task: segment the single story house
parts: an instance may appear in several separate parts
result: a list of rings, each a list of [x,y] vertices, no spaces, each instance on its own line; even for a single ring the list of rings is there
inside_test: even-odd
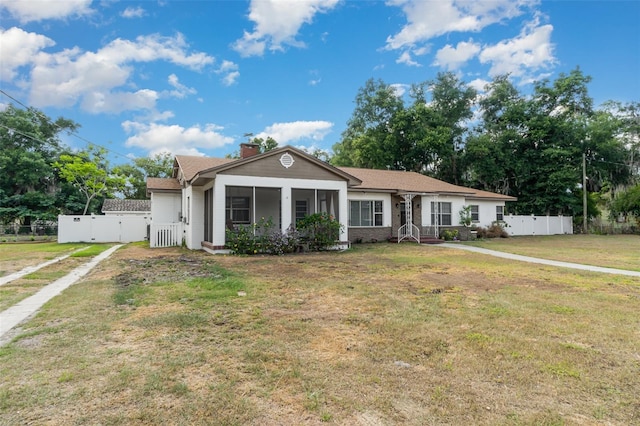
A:
[[[473,223],[479,226],[487,226],[503,218],[505,202],[514,201],[513,197],[454,185],[414,172],[335,167],[293,147],[285,146],[261,154],[257,145],[247,143],[241,145],[240,159],[196,157],[179,155],[175,157],[173,178],[147,178],[147,191],[151,199],[151,246],[162,246],[161,242],[154,244],[154,234],[188,248],[219,252],[225,249],[226,228],[256,223],[262,218],[269,218],[284,232],[307,214],[325,212],[336,218],[343,226],[339,244],[344,247],[355,241],[413,240],[421,241],[426,235],[436,239],[444,228],[460,228],[460,212],[463,207],[470,206]]]

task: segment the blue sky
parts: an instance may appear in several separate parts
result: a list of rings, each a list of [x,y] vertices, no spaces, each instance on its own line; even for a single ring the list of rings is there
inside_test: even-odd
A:
[[[593,78],[589,90],[597,105],[607,100],[640,101],[640,1],[542,1],[510,0],[478,1],[438,0],[341,1],[337,0],[174,1],[4,0],[0,5],[0,83],[3,91],[23,104],[39,108],[52,117],[64,116],[82,125],[76,136],[65,136],[63,141],[75,148],[86,148],[86,140],[110,149],[113,164],[164,151],[179,154],[222,156],[236,151],[248,132],[260,137],[271,136],[280,143],[310,149],[331,150],[345,128],[355,106],[354,98],[368,78],[381,79],[400,88],[433,79],[441,71],[451,71],[480,91],[492,77],[506,72],[525,94],[535,80],[555,77],[578,67]],[[0,96],[0,106],[13,102],[7,95]]]

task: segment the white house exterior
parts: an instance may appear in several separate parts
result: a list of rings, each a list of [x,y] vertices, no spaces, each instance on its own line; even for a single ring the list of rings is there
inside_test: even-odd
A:
[[[184,156],[176,156],[173,177],[169,179],[150,178],[147,182],[147,190],[151,198],[151,246],[183,244],[190,249],[203,249],[213,252],[224,251],[226,229],[256,223],[262,219],[270,219],[285,233],[297,220],[307,214],[323,212],[330,214],[344,226],[339,241],[345,247],[351,242],[410,238],[419,241],[426,236],[437,237],[443,228],[459,227],[459,211],[466,205],[474,206],[474,222],[479,226],[488,226],[500,218],[506,201],[513,201],[513,197],[457,186],[413,172],[334,167],[298,149],[286,146],[261,154],[257,154],[257,146],[245,143],[241,147],[241,160]]]

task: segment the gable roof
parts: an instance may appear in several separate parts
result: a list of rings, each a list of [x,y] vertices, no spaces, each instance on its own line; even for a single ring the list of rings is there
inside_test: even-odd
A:
[[[176,191],[181,189],[181,182],[185,181],[193,185],[197,185],[215,177],[219,173],[289,151],[301,156],[312,163],[346,180],[350,190],[358,190],[376,192],[457,195],[472,199],[477,199],[507,201],[516,201],[515,197],[469,188],[448,183],[419,173],[406,171],[369,169],[346,167],[335,167],[301,150],[288,146],[284,146],[267,152],[242,159],[221,158],[179,155],[175,156],[174,169],[174,177],[169,179],[147,178],[147,191]]]
[[[192,184],[196,184],[203,179],[209,179],[213,177],[218,173],[225,171],[287,152],[291,152],[303,157],[308,161],[347,181],[349,186],[360,184],[360,180],[339,168],[333,166],[299,149],[289,146],[284,146],[264,153],[255,155],[242,159],[237,159],[185,156],[176,156],[176,164],[182,171],[185,180]],[[174,172],[174,177],[178,177],[176,172]]]
[[[174,166],[176,171],[178,167],[181,170],[185,180],[190,181],[200,172],[215,168],[222,165],[239,161],[236,159],[195,156],[181,155],[176,155]],[[173,178],[177,178],[175,170]]]
[[[515,201],[516,198],[500,194],[469,188],[448,183],[419,173],[407,171],[387,170],[367,169],[347,167],[341,167],[342,170],[358,178],[363,182],[359,185],[350,189],[355,190],[381,191],[395,193],[403,193],[408,192],[426,194],[447,194],[464,196],[470,198],[502,200],[507,201]]]
[[[181,186],[179,181],[175,178],[157,178],[147,177],[147,194],[153,191],[162,192],[173,192],[181,190]]]
[[[151,212],[151,201],[149,200],[116,199],[105,199],[102,208],[102,212]]]

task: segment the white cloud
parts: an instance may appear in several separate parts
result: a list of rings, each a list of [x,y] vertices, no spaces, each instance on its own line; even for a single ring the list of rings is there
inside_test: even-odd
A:
[[[295,1],[267,0],[252,0],[248,17],[255,24],[253,32],[244,31],[244,35],[233,44],[233,48],[243,56],[261,56],[267,48],[272,51],[283,50],[285,46],[304,47],[304,43],[295,38],[303,24],[311,23],[315,14],[328,12],[338,4],[339,0],[317,0]]]
[[[85,94],[82,99],[82,108],[93,113],[117,113],[126,110],[141,110],[139,109],[149,110],[153,109],[159,96],[157,92],[147,89],[143,89],[135,92],[93,92]]]
[[[121,13],[121,17],[131,19],[136,18],[140,18],[146,15],[146,11],[141,7],[128,7],[122,12]]]
[[[153,108],[158,97],[155,91],[148,89],[133,91],[122,90],[123,86],[130,86],[135,63],[142,62],[165,61],[196,71],[213,62],[214,58],[202,52],[190,53],[184,38],[180,33],[173,37],[165,37],[157,35],[141,36],[134,41],[117,39],[95,52],[83,52],[78,47],[51,54],[40,51],[32,55],[33,66],[31,76],[31,88],[30,101],[35,107],[56,106],[72,106],[80,102],[83,109],[92,113],[107,112],[115,113],[126,110],[147,109]],[[194,93],[194,89],[174,86],[177,90],[170,93],[176,96]],[[179,84],[176,77],[175,83]]]
[[[406,84],[399,83],[395,83],[389,85],[392,89],[396,97],[401,98],[410,89],[410,85]]]
[[[397,34],[387,37],[385,49],[390,50],[401,50],[402,54],[398,62],[415,65],[405,53],[409,51],[415,55],[419,49],[423,48],[422,44],[436,37],[455,32],[477,32],[489,25],[516,17],[522,14],[525,8],[537,4],[539,0],[497,0],[489,2],[461,0],[441,0],[435,1],[413,0],[388,0],[387,5],[401,8],[407,18],[407,23]]]
[[[234,142],[233,138],[225,136],[219,132],[224,129],[214,124],[208,124],[204,126],[195,125],[188,128],[177,125],[167,125],[155,123],[148,124],[134,121],[126,121],[121,124],[125,132],[132,134],[125,142],[126,147],[138,147],[146,150],[152,155],[163,151],[175,154],[202,155],[201,149],[208,150],[222,147]]]
[[[551,41],[552,25],[540,25],[539,20],[535,20],[524,27],[518,37],[500,42],[492,46],[484,47],[479,56],[480,62],[484,64],[492,64],[488,74],[493,77],[506,74],[528,81],[532,78],[531,74],[549,68],[555,64],[554,47]]]
[[[223,74],[222,81],[225,86],[230,86],[236,83],[238,78],[241,76],[238,70],[239,66],[231,61],[223,60],[221,64],[214,72],[217,74]]]
[[[33,58],[38,52],[47,47],[54,46],[56,42],[45,36],[31,32],[27,32],[17,27],[14,27],[7,30],[0,29],[0,37],[2,41],[2,59],[0,62],[0,81],[9,81],[16,76],[16,70],[20,67],[31,64]]]
[[[178,78],[175,74],[171,74],[168,78],[168,83],[175,89],[169,92],[170,96],[182,99],[188,95],[197,93],[196,89],[188,87],[180,83]]]
[[[289,144],[294,141],[298,141],[302,139],[311,139],[317,141],[321,140],[333,129],[333,123],[326,121],[295,121],[297,122],[277,123],[273,124],[255,136],[264,139],[271,137],[278,142],[279,146]]]
[[[34,21],[39,21],[49,19],[64,19],[70,17],[81,16],[93,13],[90,7],[92,0],[40,0],[36,1],[32,0],[9,0],[0,3],[0,8],[4,8],[8,10],[11,15],[22,23],[26,23]]]
[[[469,82],[468,85],[469,86],[474,89],[480,94],[484,93],[487,85],[491,82],[489,81],[484,79],[478,78]]]
[[[437,51],[435,60],[433,64],[451,71],[458,69],[468,61],[479,53],[481,49],[480,45],[471,40],[467,42],[460,42],[454,47],[448,44]]]
[[[403,51],[396,61],[396,63],[399,63],[404,64],[410,66],[414,66],[419,67],[422,65],[415,61],[414,61],[410,52],[408,51]]]

